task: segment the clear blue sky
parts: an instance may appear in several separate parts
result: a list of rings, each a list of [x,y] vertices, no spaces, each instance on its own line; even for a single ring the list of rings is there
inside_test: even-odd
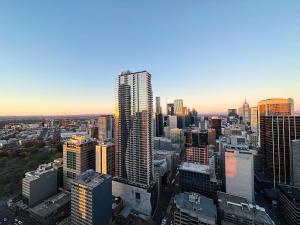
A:
[[[300,1],[278,0],[163,0],[140,1],[142,0],[75,1],[71,0],[31,1],[2,0],[0,6],[0,115],[102,113],[113,112],[114,100],[114,81],[117,74],[124,70],[148,70],[152,75],[154,95],[161,96],[163,104],[176,98],[183,98],[186,106],[195,108],[202,112],[219,112],[234,107],[239,107],[246,97],[252,107],[261,99],[272,97],[292,97],[295,101],[295,108],[300,111]]]

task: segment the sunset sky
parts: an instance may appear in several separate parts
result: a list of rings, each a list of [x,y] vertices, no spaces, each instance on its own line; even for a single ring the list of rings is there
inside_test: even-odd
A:
[[[176,98],[183,98],[185,106],[192,107],[203,113],[225,112],[229,108],[239,108],[246,97],[251,107],[255,106],[259,100],[275,97],[292,97],[295,102],[295,109],[300,111],[300,1],[254,0],[165,0],[87,1],[55,0],[49,1],[31,0],[25,1],[3,0],[0,4],[0,116],[15,115],[50,115],[112,113],[114,105],[115,77],[124,70],[138,71],[145,70],[152,74],[153,96],[161,96],[162,107],[164,111],[166,102],[171,102]]]

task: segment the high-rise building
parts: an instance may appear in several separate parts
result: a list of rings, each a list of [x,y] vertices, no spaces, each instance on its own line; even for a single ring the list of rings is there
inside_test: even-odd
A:
[[[289,116],[294,115],[294,103],[293,99],[289,98],[272,98],[274,99],[269,99],[263,100],[259,102],[257,107],[258,113],[258,133],[259,145],[261,145],[260,140],[261,140],[260,135],[261,130],[260,123],[260,117],[263,116]]]
[[[111,176],[107,175],[103,175],[96,172],[92,170],[88,170],[80,174],[79,174],[72,184],[71,195],[71,225],[105,225],[110,224],[111,220],[112,211],[112,181]]]
[[[174,104],[175,103],[168,103],[167,106],[167,115],[175,115]]]
[[[182,115],[183,111],[183,100],[181,99],[178,99],[174,100],[174,111],[176,115]]]
[[[237,114],[237,110],[235,109],[228,109],[228,117],[237,117],[238,115]]]
[[[220,186],[218,182],[215,178],[214,170],[210,168],[210,165],[201,164],[199,163],[195,163],[183,162],[180,166],[178,172],[179,170],[179,183],[182,191],[193,192],[195,192],[210,198],[216,199],[217,195],[217,191],[220,190]]]
[[[209,145],[213,145],[216,146],[216,130],[212,128],[208,129],[208,143]]]
[[[257,107],[251,107],[250,123],[251,129],[252,131],[257,133],[258,125],[258,111]]]
[[[216,117],[212,117],[211,122],[211,128],[215,129],[216,133],[216,137],[217,139],[221,136],[222,132],[222,121],[221,119]]]
[[[291,161],[292,165],[291,167],[292,171],[291,172],[291,176],[292,184],[297,187],[300,188],[300,163],[300,137],[298,137],[299,139],[293,140],[291,141],[292,149],[291,154]]]
[[[98,123],[99,129],[98,133],[99,135],[99,142],[102,143],[106,141],[107,140],[111,141],[112,140],[114,136],[113,132],[114,128],[114,119],[113,115],[100,115],[98,119]]]
[[[226,193],[235,195],[246,198],[249,202],[254,203],[254,173],[253,156],[250,151],[242,151],[230,149],[225,150],[225,159],[226,181]]]
[[[185,192],[179,194],[175,196],[174,201],[174,225],[202,224],[209,225],[213,225],[217,224],[217,210],[213,200],[192,192]]]
[[[96,172],[104,174],[108,174],[114,177],[115,173],[115,146],[113,143],[109,142],[105,143],[103,143],[96,145],[96,156],[95,154],[96,162],[96,166],[95,168]]]
[[[164,126],[163,119],[162,109],[160,103],[160,97],[156,97],[156,104],[155,121],[155,136],[158,137],[164,136],[163,135],[163,130]]]
[[[160,102],[160,98],[158,95],[156,98],[156,114],[161,114],[162,112],[162,110]]]
[[[190,162],[205,164],[208,164],[208,146],[205,146],[201,147],[186,147],[185,152],[185,161]]]
[[[250,122],[250,107],[246,100],[246,98],[243,104],[239,109],[239,113],[238,111],[239,116],[241,116],[242,117],[244,122],[246,123]]]
[[[246,198],[225,193],[221,192],[218,192],[218,206],[219,214],[221,225],[230,225],[228,224],[235,225],[275,225],[270,216],[266,213],[265,209],[259,206],[249,202]]]
[[[95,169],[95,141],[87,136],[83,135],[73,135],[70,139],[65,142],[63,146],[63,163],[64,183],[64,187],[67,191],[71,189],[71,184],[77,175],[89,169]]]
[[[116,83],[116,93],[115,116],[115,136],[116,158],[116,175],[120,177],[128,180],[134,183],[145,185],[149,185],[153,178],[152,133],[152,113],[153,103],[152,94],[151,75],[146,71],[134,72],[126,71],[117,76]]]
[[[274,99],[269,99],[263,100],[258,103],[258,115],[261,116],[285,116],[294,115],[294,103],[293,99],[289,98],[288,99],[282,98],[272,98]]]
[[[176,115],[170,116],[172,115],[168,116],[168,125],[170,129],[177,128],[178,128],[178,123],[177,116]]]
[[[261,149],[264,156],[265,173],[269,178],[273,179],[274,184],[279,183],[289,184],[291,176],[291,154],[292,150],[291,145],[291,141],[300,137],[300,116],[260,116],[260,139]]]

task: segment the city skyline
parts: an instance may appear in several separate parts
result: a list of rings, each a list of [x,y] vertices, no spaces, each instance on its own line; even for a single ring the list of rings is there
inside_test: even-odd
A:
[[[72,11],[68,2],[51,3],[47,2],[0,2],[0,49],[0,76],[1,80],[0,99],[0,116],[43,115],[67,115],[113,113],[114,103],[114,82],[116,75],[125,70],[137,71],[146,70],[152,75],[153,89],[153,97],[160,95],[162,110],[166,112],[166,104],[178,99],[184,99],[184,106],[194,108],[201,113],[226,113],[228,108],[239,108],[246,97],[250,106],[256,106],[260,100],[279,97],[295,99],[295,111],[300,111],[300,81],[299,70],[300,49],[299,40],[300,32],[298,24],[300,3],[296,1],[281,2],[267,1],[236,2],[230,1],[219,3],[199,1],[195,2],[184,2],[174,1],[143,3],[134,0],[124,3],[108,2],[72,3]]]

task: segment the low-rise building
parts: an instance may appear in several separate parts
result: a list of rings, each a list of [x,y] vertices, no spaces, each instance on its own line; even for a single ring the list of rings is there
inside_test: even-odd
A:
[[[70,215],[70,210],[71,196],[70,192],[65,191],[57,194],[48,199],[32,208],[28,210],[30,218],[34,221],[41,225],[52,225],[57,223],[61,221]]]
[[[242,225],[240,224],[247,225],[275,225],[271,218],[266,212],[264,208],[258,206],[251,203],[245,198],[221,192],[218,192],[218,204],[219,216],[221,221],[221,225]]]
[[[192,192],[185,192],[175,196],[174,203],[174,225],[185,225],[196,224],[213,225],[217,224],[217,210],[214,204],[213,200],[197,194]]]

